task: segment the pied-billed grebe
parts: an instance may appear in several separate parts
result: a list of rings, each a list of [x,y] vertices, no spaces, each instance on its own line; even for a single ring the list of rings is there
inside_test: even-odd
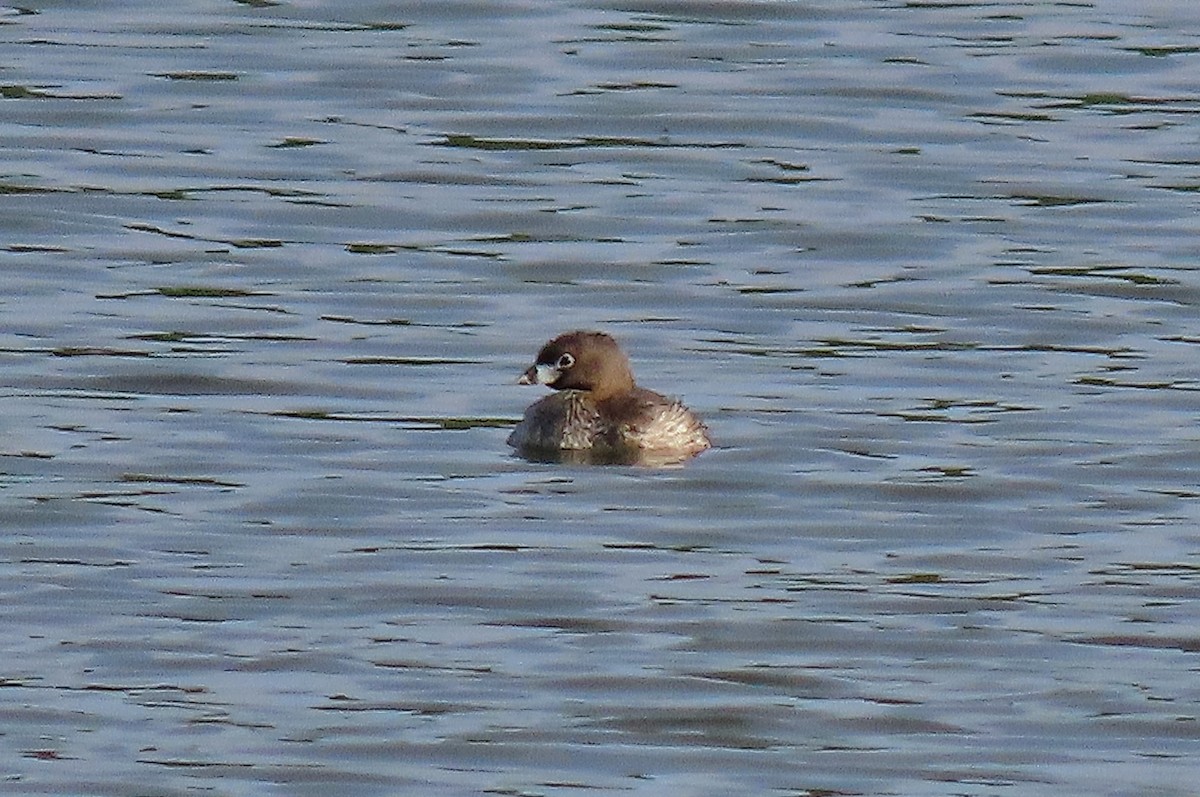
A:
[[[544,384],[558,391],[530,405],[506,442],[511,446],[528,451],[554,452],[587,451],[611,457],[613,461],[638,460],[645,453],[660,461],[680,461],[711,447],[706,428],[700,420],[677,400],[637,386],[628,360],[612,336],[596,331],[574,331],[560,335],[543,346],[534,363],[518,380],[519,384]]]

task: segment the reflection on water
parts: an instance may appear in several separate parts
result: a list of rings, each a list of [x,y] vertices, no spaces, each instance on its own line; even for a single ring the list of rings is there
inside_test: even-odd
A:
[[[1193,794],[1197,738],[1197,344],[1196,8],[1180,3],[1097,10],[1066,5],[621,4],[362,4],[326,6],[259,3],[0,8],[6,67],[0,86],[0,246],[4,253],[0,377],[5,406],[0,458],[0,596],[6,628],[0,699],[7,794],[518,793],[861,794]],[[649,385],[681,393],[711,428],[718,447],[677,468],[599,467],[514,457],[503,441],[531,396],[510,383],[546,336],[573,327],[606,327],[628,345]]]
[[[515,454],[528,462],[538,464],[561,464],[583,466],[636,466],[654,468],[682,466],[697,456],[696,452],[683,451],[667,449],[663,450],[627,448],[559,449],[530,448],[518,447]]]

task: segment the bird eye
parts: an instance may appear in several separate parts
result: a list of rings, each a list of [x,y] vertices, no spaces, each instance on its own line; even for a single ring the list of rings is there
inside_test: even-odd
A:
[[[563,370],[568,369],[574,365],[576,359],[569,353],[563,353],[558,360],[556,366],[558,369]]]

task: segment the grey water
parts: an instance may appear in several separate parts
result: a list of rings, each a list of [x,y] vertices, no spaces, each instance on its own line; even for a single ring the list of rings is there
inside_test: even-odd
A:
[[[661,1],[489,2],[33,2],[0,10],[0,790],[11,795],[1088,795],[1195,795],[1200,745],[1200,5],[1186,2]],[[545,339],[569,328],[601,328],[621,339],[644,386],[682,397],[708,424],[717,447],[679,468],[529,463],[503,441],[539,390],[514,384]]]

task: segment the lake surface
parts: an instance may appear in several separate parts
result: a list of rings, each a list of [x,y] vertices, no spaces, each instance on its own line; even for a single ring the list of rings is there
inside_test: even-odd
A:
[[[1193,3],[813,2],[242,2],[36,2],[0,9],[0,396],[0,777],[5,795],[208,795],[1195,795],[1200,744],[1200,5]],[[509,428],[543,391],[514,384],[546,338],[573,327],[603,328],[622,340],[644,385],[681,397],[708,422],[717,447],[681,468],[603,467],[525,462],[503,444]]]

